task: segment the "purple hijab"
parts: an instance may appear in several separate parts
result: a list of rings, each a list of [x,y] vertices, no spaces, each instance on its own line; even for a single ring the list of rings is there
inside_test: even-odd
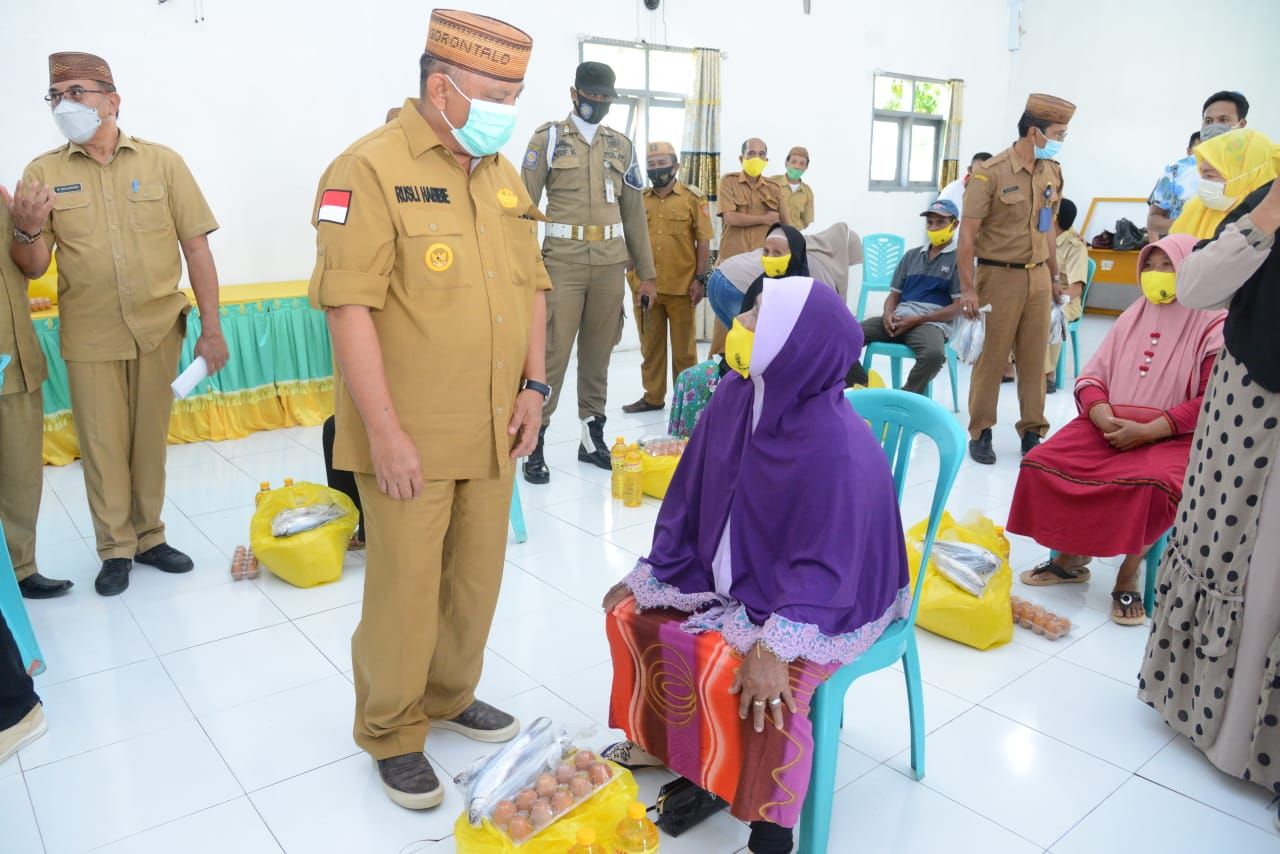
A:
[[[716,601],[713,562],[725,528],[729,522],[730,594],[758,633],[807,636],[813,643],[789,646],[796,657],[848,661],[867,648],[891,621],[905,615],[909,604],[908,571],[898,505],[887,458],[865,422],[854,414],[843,396],[845,368],[859,357],[864,339],[859,325],[834,291],[812,279],[795,277],[766,282],[755,338],[750,380],[732,372],[722,380],[692,437],[663,502],[647,567],[654,581],[683,593],[663,602],[692,610]]]

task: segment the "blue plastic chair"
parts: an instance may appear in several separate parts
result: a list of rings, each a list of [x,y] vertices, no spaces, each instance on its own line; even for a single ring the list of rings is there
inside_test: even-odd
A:
[[[910,707],[911,763],[917,779],[923,778],[925,769],[925,736],[922,686],[914,629],[925,569],[946,502],[964,456],[967,438],[952,416],[936,403],[916,394],[891,389],[862,389],[845,393],[856,413],[868,421],[874,434],[880,438],[891,468],[899,502],[903,493],[912,444],[917,435],[929,436],[937,446],[940,462],[921,559],[914,587],[912,607],[907,617],[890,625],[870,649],[852,663],[840,668],[815,692],[810,713],[814,738],[814,755],[811,780],[800,823],[799,854],[822,854],[827,853],[844,697],[856,678],[902,661]]]
[[[1081,300],[1082,318],[1067,323],[1067,331],[1070,338],[1073,357],[1073,376],[1080,376],[1080,352],[1078,340],[1078,331],[1083,318],[1083,312],[1097,266],[1095,259],[1089,258],[1086,278]],[[1064,340],[1059,355],[1055,371],[1055,379],[1059,387],[1063,386],[1066,357],[1066,341]]]
[[[45,672],[45,663],[23,600],[7,545],[2,524],[0,524],[0,610],[16,642],[24,665],[32,676]],[[0,354],[0,388],[2,388],[4,371],[12,358],[6,354]]]
[[[861,321],[865,316],[867,297],[870,292],[888,292],[896,269],[905,252],[905,242],[903,238],[894,234],[879,233],[869,235],[863,238],[863,259],[862,281],[857,310],[857,318]]]
[[[915,359],[914,353],[907,345],[893,342],[873,342],[865,346],[862,362],[863,369],[870,373],[872,358],[877,355],[890,357],[891,383],[893,388],[900,389],[903,383],[902,374],[902,359]],[[948,342],[945,346],[945,351],[953,401],[953,411],[958,413],[958,356]],[[926,386],[926,395],[932,399],[932,381]]]
[[[527,528],[523,512],[518,483],[518,478],[513,478],[513,492],[509,515],[510,524],[514,532],[517,543],[525,543],[528,539]]]
[[[1150,549],[1144,558],[1144,589],[1143,600],[1145,615],[1150,618],[1154,610],[1156,579],[1160,563],[1164,553],[1167,549],[1172,529],[1163,534]],[[1055,550],[1050,550],[1050,559],[1057,557],[1059,553]]]

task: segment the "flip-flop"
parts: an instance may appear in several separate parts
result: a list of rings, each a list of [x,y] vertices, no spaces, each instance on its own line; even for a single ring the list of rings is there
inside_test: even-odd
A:
[[[1142,609],[1143,602],[1141,593],[1134,591],[1113,591],[1111,595],[1114,603],[1111,612],[1111,621],[1124,626],[1139,626],[1145,623],[1145,613]],[[1134,617],[1126,617],[1117,612],[1116,605],[1125,608],[1139,606],[1139,614]]]
[[[613,743],[602,750],[599,755],[629,770],[653,767],[662,767],[663,763],[657,758],[646,752],[638,744],[628,741]]]
[[[1086,566],[1075,569],[1067,569],[1050,560],[1030,570],[1023,571],[1019,576],[1020,581],[1026,586],[1049,586],[1061,584],[1076,584],[1087,583],[1091,577],[1091,572]],[[1036,573],[1051,573],[1051,578],[1036,578]]]

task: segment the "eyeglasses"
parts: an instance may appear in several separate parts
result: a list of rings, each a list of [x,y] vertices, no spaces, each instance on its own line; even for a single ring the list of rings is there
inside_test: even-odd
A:
[[[77,103],[81,103],[85,95],[90,93],[103,94],[110,94],[115,90],[107,89],[86,89],[80,86],[72,86],[62,92],[51,92],[44,96],[44,100],[54,108],[65,98]]]

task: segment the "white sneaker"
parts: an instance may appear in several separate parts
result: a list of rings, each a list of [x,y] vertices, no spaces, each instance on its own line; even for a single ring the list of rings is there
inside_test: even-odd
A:
[[[42,705],[38,703],[24,718],[14,725],[0,732],[0,766],[20,750],[33,742],[46,733],[48,726],[42,709]]]

